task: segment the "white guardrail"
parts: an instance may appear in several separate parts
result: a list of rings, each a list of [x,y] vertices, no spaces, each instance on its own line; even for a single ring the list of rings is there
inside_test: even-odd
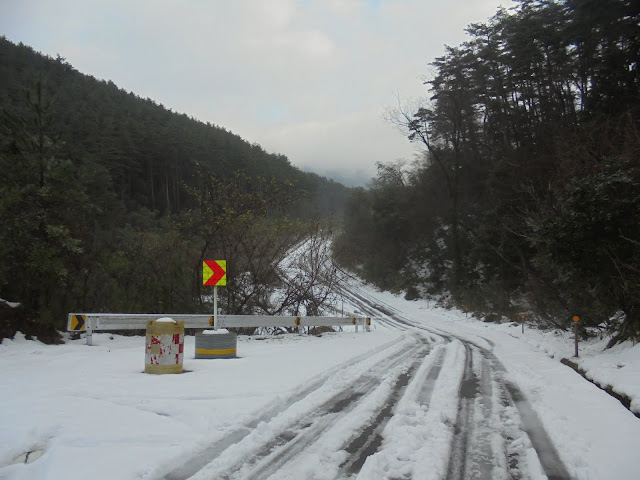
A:
[[[74,332],[85,332],[87,336],[87,344],[92,345],[92,331],[145,330],[148,321],[165,317],[169,317],[177,321],[184,321],[184,328],[206,329],[212,327],[214,320],[212,315],[200,314],[135,314],[91,313],[70,313],[68,317],[67,330]],[[249,315],[218,315],[218,328],[294,327],[299,326],[338,326],[355,325],[357,330],[358,326],[370,327],[371,319],[367,317],[340,317],[318,316],[271,316]]]

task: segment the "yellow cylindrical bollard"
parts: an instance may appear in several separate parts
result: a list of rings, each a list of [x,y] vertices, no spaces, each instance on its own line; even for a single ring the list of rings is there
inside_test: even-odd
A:
[[[206,330],[201,333],[196,333],[195,340],[195,359],[236,358],[237,354],[237,335],[228,331],[227,329],[220,329],[216,330]]]
[[[170,318],[167,317],[147,322],[146,337],[145,360],[145,373],[154,374],[161,374],[182,373],[183,369],[184,333],[184,321],[177,322]]]

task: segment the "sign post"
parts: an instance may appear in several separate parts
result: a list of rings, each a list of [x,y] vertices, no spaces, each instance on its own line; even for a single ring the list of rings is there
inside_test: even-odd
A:
[[[218,319],[217,296],[217,286],[226,286],[226,260],[205,260],[203,263],[203,286],[214,286],[214,330],[218,330]]]
[[[213,324],[214,330],[218,330],[218,317],[217,296],[217,285],[214,285],[214,326]]]
[[[579,320],[580,320],[578,316],[574,316],[573,318],[574,324],[574,328],[575,348],[575,357],[579,357],[578,346],[578,324]]]

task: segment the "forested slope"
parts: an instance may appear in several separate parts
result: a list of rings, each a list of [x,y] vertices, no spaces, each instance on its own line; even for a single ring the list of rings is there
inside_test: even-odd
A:
[[[424,154],[417,162],[380,165],[374,187],[355,191],[347,207],[345,229],[337,243],[339,259],[386,289],[406,289],[410,295],[444,295],[452,303],[490,317],[528,318],[548,325],[569,326],[574,315],[581,316],[581,326],[594,327],[617,315],[611,327],[617,333],[614,341],[640,336],[640,13],[636,2],[620,0],[593,1],[589,0],[545,1],[522,0],[511,11],[500,10],[488,23],[469,26],[469,41],[450,48],[431,65],[434,75],[428,83],[429,100],[414,108],[402,105],[389,114],[390,119],[405,130],[410,140],[423,146]]]
[[[263,290],[239,284],[242,276],[251,272],[257,283],[273,281],[266,265],[260,273],[250,258],[259,255],[270,261],[302,236],[311,223],[339,216],[347,190],[343,185],[297,169],[281,154],[272,154],[220,127],[199,121],[118,88],[111,82],[100,81],[78,72],[62,58],[53,59],[0,37],[0,224],[0,298],[22,303],[32,317],[62,327],[68,311],[194,311],[200,304],[199,270],[203,257],[227,259],[238,283],[231,281],[224,302],[237,311],[251,311]]]

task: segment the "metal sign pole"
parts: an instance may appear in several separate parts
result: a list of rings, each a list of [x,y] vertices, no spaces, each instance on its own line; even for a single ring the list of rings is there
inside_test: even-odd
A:
[[[214,330],[218,330],[218,317],[217,298],[217,286],[218,285],[214,286]]]

